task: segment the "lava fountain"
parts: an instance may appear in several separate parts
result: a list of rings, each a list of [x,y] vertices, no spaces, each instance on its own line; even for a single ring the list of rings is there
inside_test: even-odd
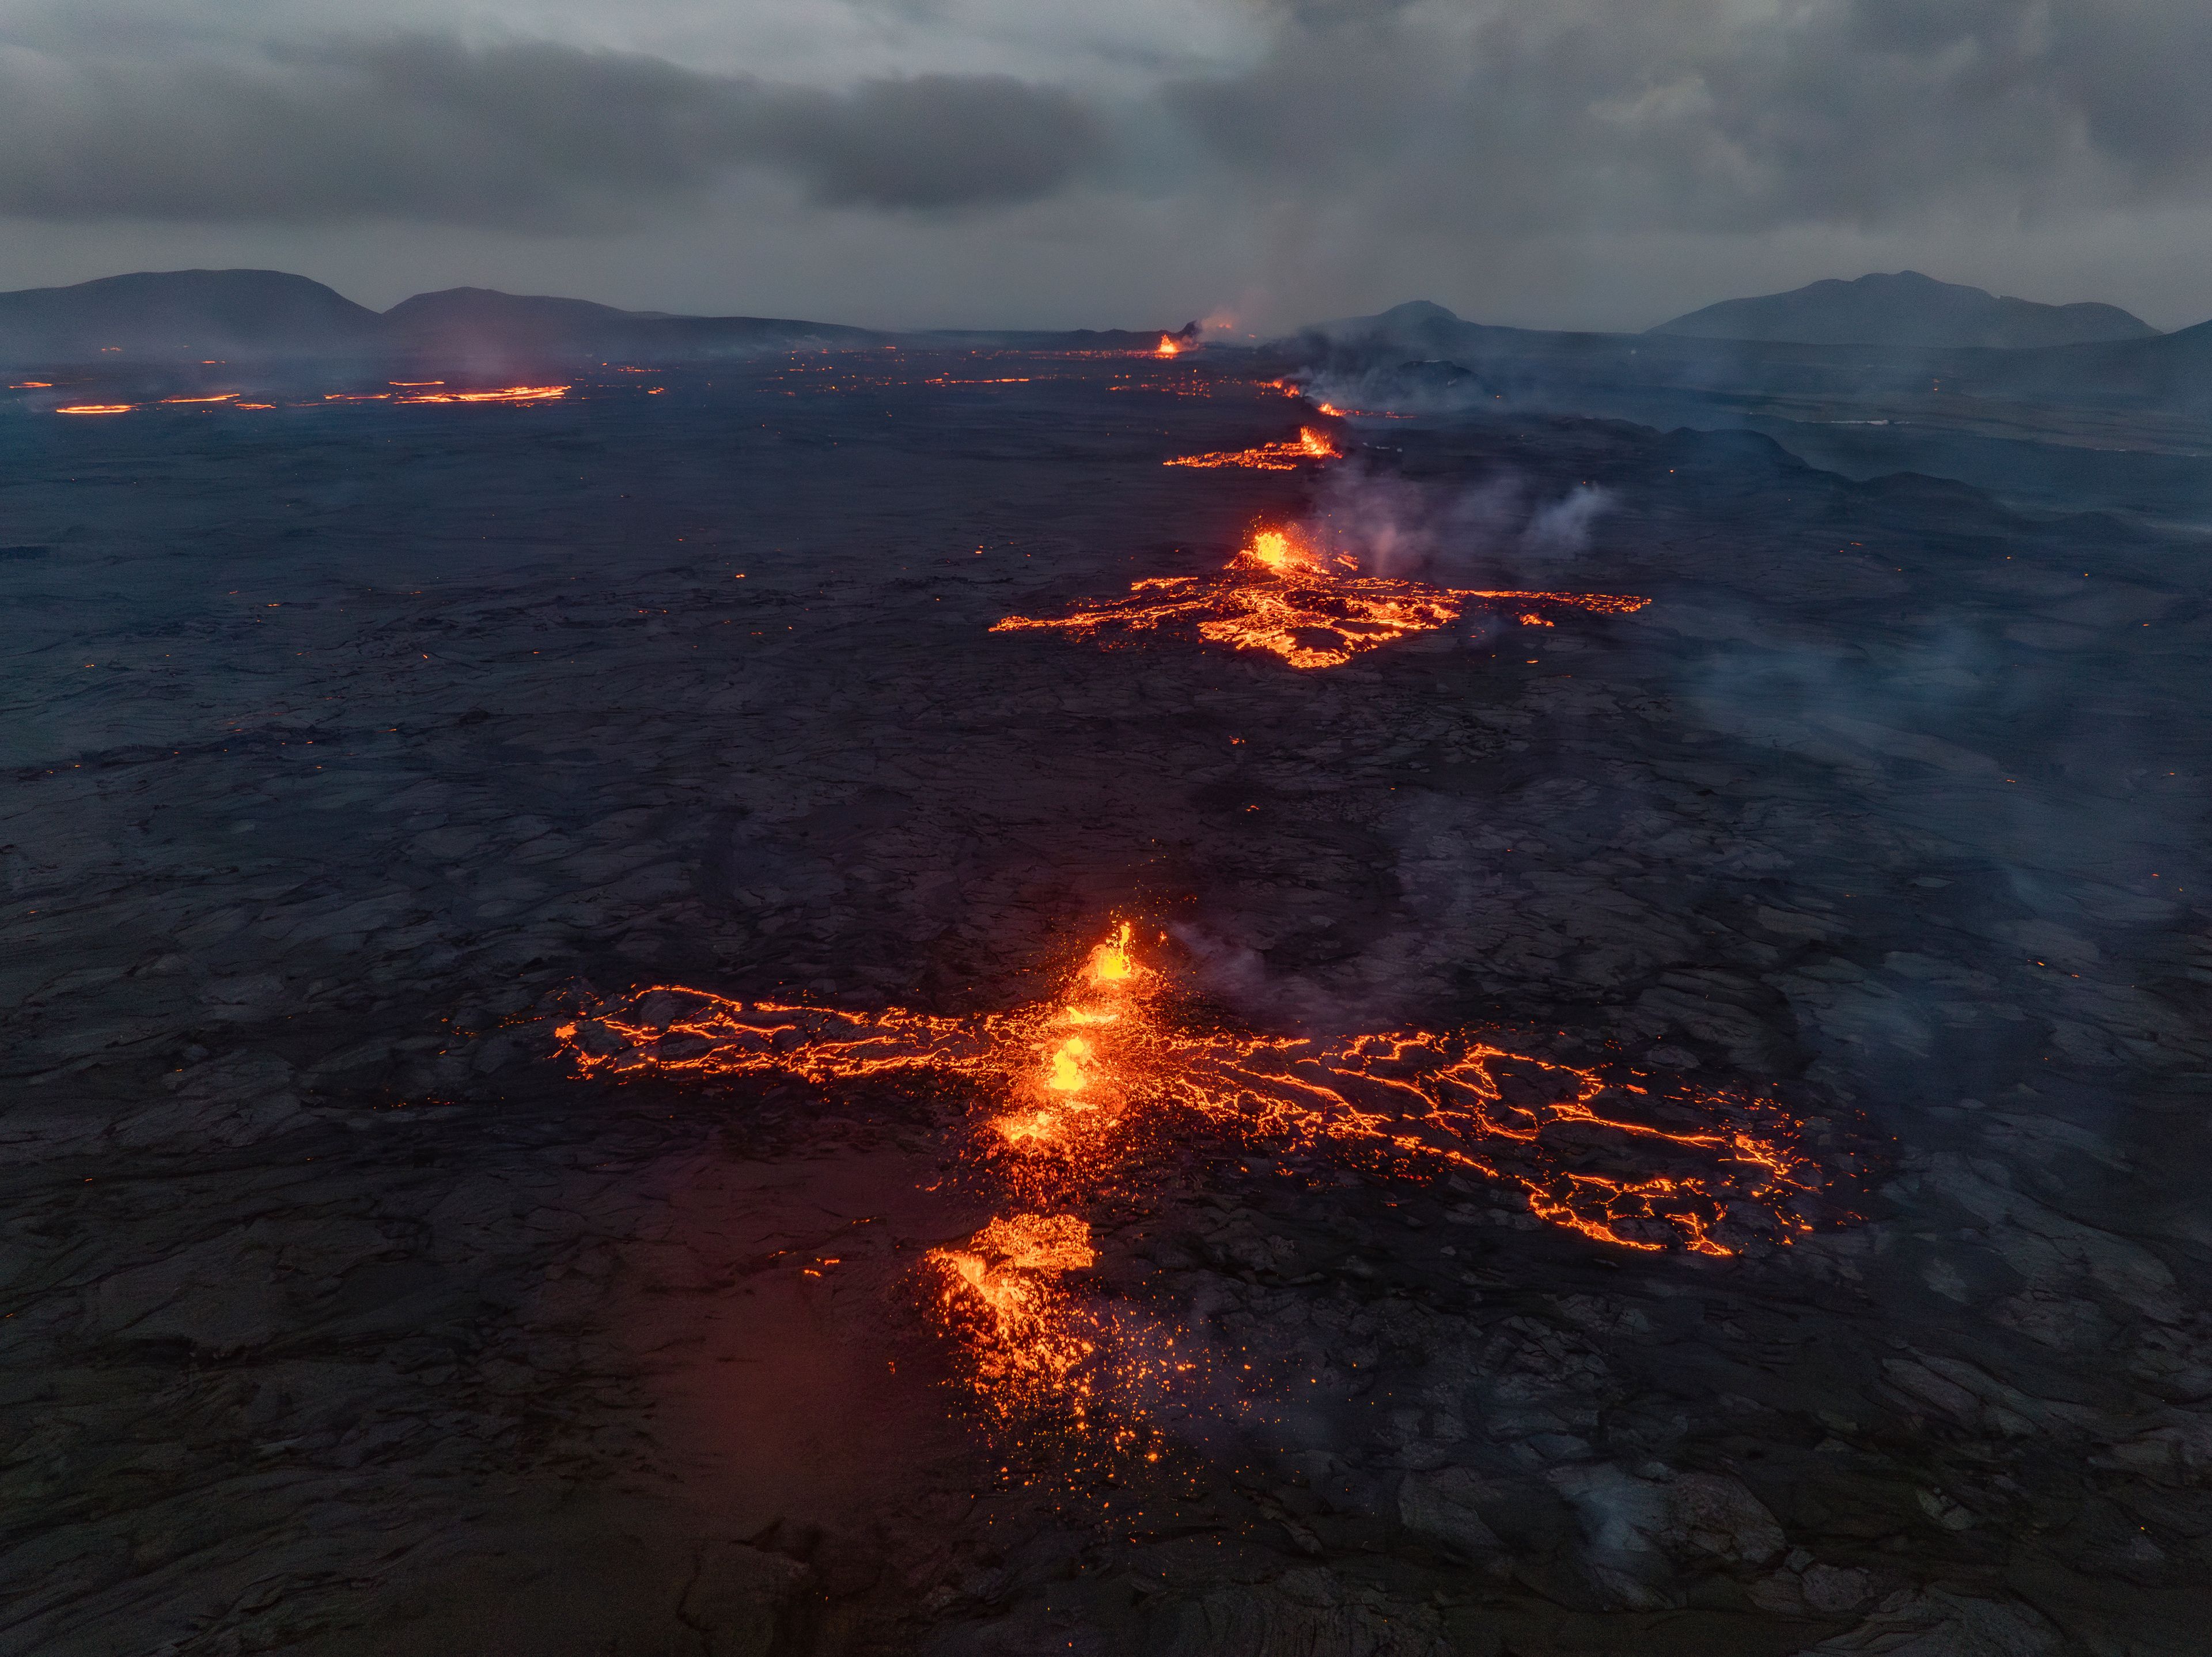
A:
[[[1206,642],[1275,655],[1295,668],[1313,669],[1340,667],[1362,652],[1451,624],[1472,605],[1518,606],[1524,620],[1547,609],[1577,609],[1600,614],[1630,614],[1649,605],[1648,598],[1607,594],[1448,588],[1413,580],[1364,576],[1350,554],[1323,554],[1295,529],[1261,528],[1220,572],[1212,576],[1152,577],[1136,582],[1123,598],[1088,601],[1057,618],[1005,617],[992,626],[991,631],[1049,631],[1107,646],[1136,642],[1133,636],[1189,625]]]

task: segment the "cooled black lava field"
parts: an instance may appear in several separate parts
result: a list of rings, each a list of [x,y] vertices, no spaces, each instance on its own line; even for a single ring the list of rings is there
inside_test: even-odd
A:
[[[1755,437],[1530,416],[1326,419],[1237,360],[870,351],[594,377],[538,405],[176,405],[102,418],[0,408],[0,650],[5,650],[4,1252],[0,1252],[0,1648],[52,1654],[1116,1654],[2025,1657],[2201,1652],[2212,1611],[2212,1168],[2203,531],[2022,507],[1928,477],[1845,481]],[[972,1080],[591,1067],[576,1025],[653,984],[802,1007],[970,1019],[1038,1002],[1124,918],[1190,1019],[1251,1038],[1447,1029],[1662,1096],[1760,1100],[1795,1125],[1799,1223],[1723,1203],[1711,1248],[1626,1246],[1547,1219],[1508,1179],[1194,1129],[1086,1211],[1097,1258],[1057,1288],[1152,1367],[1088,1414],[986,1397],[927,1272],[1005,1209],[974,1148]],[[1383,570],[1447,587],[1638,595],[1627,614],[1471,602],[1454,622],[1314,669],[1170,628],[1116,643],[991,626],[1222,567],[1255,527],[1325,521]],[[1325,426],[1342,458],[1278,472],[1162,464],[1292,438]],[[1634,1177],[1615,1146],[1574,1166]]]

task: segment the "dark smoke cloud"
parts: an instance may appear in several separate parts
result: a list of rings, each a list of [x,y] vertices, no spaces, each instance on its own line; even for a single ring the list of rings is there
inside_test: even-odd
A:
[[[119,218],[298,222],[382,217],[541,228],[631,219],[646,203],[698,193],[735,166],[779,168],[820,203],[929,210],[1024,201],[1056,190],[1096,157],[1100,140],[1091,119],[1070,94],[1001,76],[924,76],[825,91],[695,73],[660,60],[530,41],[472,49],[450,40],[420,36],[266,51],[252,59],[69,63],[26,53],[0,54],[0,213],[56,220]]]

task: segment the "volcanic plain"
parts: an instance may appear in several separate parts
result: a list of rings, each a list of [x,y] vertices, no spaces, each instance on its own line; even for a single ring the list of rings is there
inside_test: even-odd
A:
[[[1534,414],[1326,417],[1243,356],[871,350],[585,375],[534,403],[404,404],[340,378],[167,405],[131,387],[116,417],[0,408],[12,462],[0,484],[6,1245],[0,1253],[0,1645],[52,1654],[1211,1654],[2037,1656],[2196,1652],[2212,1605],[2212,1401],[2203,678],[2212,651],[2199,527],[2017,502],[1911,472],[1850,481],[1756,436]],[[1450,1030],[1656,1098],[1754,1100],[1791,1124],[1800,1223],[1719,1210],[1711,1248],[1626,1246],[1546,1218],[1510,1180],[1194,1129],[1085,1214],[1096,1260],[1058,1277],[1143,1373],[1088,1418],[986,1398],[926,1267],[1005,1211],[975,1148],[974,1080],[580,1063],[575,1030],[654,985],[830,1012],[971,1020],[1048,1000],[1124,920],[1191,1019],[1253,1037]],[[1468,602],[1453,619],[1320,667],[1171,627],[1115,639],[993,627],[1223,569],[1262,525],[1311,527],[1382,575],[1448,588],[1633,594],[1632,611]],[[1164,463],[1298,441],[1314,427],[1337,458],[1273,471]]]

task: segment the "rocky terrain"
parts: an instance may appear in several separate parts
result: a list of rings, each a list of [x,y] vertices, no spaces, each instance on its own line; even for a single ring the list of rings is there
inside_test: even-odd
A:
[[[2212,1601],[2212,1421],[2202,673],[2212,645],[2193,530],[2005,505],[1960,483],[1814,471],[1763,439],[1515,413],[1349,422],[1328,475],[1165,468],[1163,460],[1294,436],[1303,411],[1224,361],[921,353],[804,356],[598,381],[532,406],[170,408],[99,420],[0,408],[15,463],[0,483],[0,649],[6,652],[5,1252],[0,1252],[0,1646],[43,1653],[1112,1653],[2125,1656],[2198,1651]],[[552,1035],[580,1000],[650,984],[963,1014],[1031,1000],[1117,911],[1172,929],[1218,1004],[1260,1031],[1476,1024],[1520,1051],[1786,1100],[1855,1217],[1789,1246],[1719,1258],[1621,1252],[1541,1224],[1504,1190],[1206,1157],[1115,1215],[1085,1290],[1192,1369],[1158,1402],[1170,1447],[1157,1464],[1105,1465],[988,1430],[915,1288],[914,1261],[987,1217],[952,1172],[955,1098],[926,1088],[579,1079]],[[1639,593],[1644,611],[1527,626],[1489,611],[1322,673],[1166,637],[1115,651],[989,624],[1222,563],[1255,520],[1311,514],[1395,535],[1401,570],[1449,583]]]

